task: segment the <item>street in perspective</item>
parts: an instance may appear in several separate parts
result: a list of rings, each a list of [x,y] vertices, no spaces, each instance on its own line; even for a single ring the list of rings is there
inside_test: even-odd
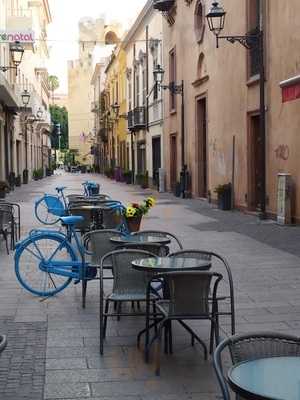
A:
[[[71,4],[66,0],[0,0],[0,400],[254,400],[299,400],[300,340],[300,260],[299,113],[300,91],[299,24],[300,2],[274,0],[215,1],[205,0],[114,0],[99,2],[92,0]]]

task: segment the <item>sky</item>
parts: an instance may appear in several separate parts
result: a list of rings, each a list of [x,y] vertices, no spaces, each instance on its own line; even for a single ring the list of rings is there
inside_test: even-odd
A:
[[[96,18],[105,15],[107,24],[113,21],[118,21],[123,25],[125,30],[129,28],[145,4],[147,0],[49,0],[49,4],[53,22],[49,25],[48,34],[48,43],[50,50],[50,60],[48,64],[48,68],[49,74],[58,76],[60,83],[60,88],[56,91],[59,93],[67,93],[67,61],[78,58],[78,22],[81,17],[91,17]],[[111,51],[111,48],[102,49],[102,56],[108,55]]]

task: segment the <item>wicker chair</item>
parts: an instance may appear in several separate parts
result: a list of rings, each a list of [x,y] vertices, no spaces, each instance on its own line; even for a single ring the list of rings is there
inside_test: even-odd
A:
[[[300,338],[294,336],[281,333],[267,332],[253,332],[248,334],[235,335],[227,338],[219,344],[214,353],[213,360],[213,364],[224,400],[230,400],[231,398],[227,380],[227,369],[236,364],[244,361],[264,358],[284,356],[300,356]],[[228,350],[226,360],[226,371],[224,365],[225,356],[223,352]],[[236,400],[245,400],[241,397],[237,396]],[[228,366],[228,358],[230,362]]]
[[[70,207],[69,210],[70,215],[81,216],[85,219],[83,221],[76,224],[74,228],[82,234],[83,234],[91,230],[93,226],[94,221],[93,216],[93,210],[89,209],[85,209],[80,207],[74,206],[75,207]]]
[[[112,251],[102,258],[100,269],[100,354],[103,355],[103,343],[106,335],[107,319],[108,317],[117,316],[150,316],[149,312],[150,302],[152,302],[153,312],[156,313],[155,305],[156,295],[148,293],[149,281],[151,279],[147,274],[133,269],[131,264],[134,260],[151,257],[157,257],[153,254],[139,250],[125,250]],[[104,290],[103,285],[104,281],[103,276],[103,270],[108,260],[112,260],[113,278],[113,287],[111,295],[110,293],[104,300]],[[134,302],[146,302],[146,312],[122,312],[121,307],[122,303],[131,303]],[[117,310],[111,313],[109,311],[109,305],[112,303],[117,304]]]
[[[5,208],[5,206],[9,207],[8,209],[12,214],[14,226],[15,240],[19,240],[21,236],[21,208],[19,204],[17,203],[12,202],[8,202],[5,200],[0,200],[0,208],[4,206]]]
[[[165,283],[168,288],[169,294],[169,300],[158,300],[156,304],[158,309],[164,317],[158,326],[156,357],[156,375],[160,375],[160,349],[161,345],[162,329],[166,328],[170,336],[170,327],[171,321],[177,320],[191,335],[192,339],[192,346],[196,341],[200,343],[203,348],[205,361],[207,358],[207,349],[205,344],[194,331],[184,320],[211,320],[210,345],[210,353],[212,352],[214,335],[218,344],[219,338],[218,320],[216,316],[217,304],[217,291],[219,283],[222,279],[221,274],[204,271],[181,271],[179,272],[171,272],[157,275],[164,279]],[[211,286],[212,288],[212,304],[209,300]]]
[[[104,229],[118,229],[118,228],[123,222],[124,218],[119,209],[117,208],[113,208],[109,207],[109,203],[107,203],[107,207],[103,207],[101,210],[102,216],[102,225]]]
[[[204,250],[188,249],[169,254],[169,257],[187,257],[197,258],[203,260],[207,260],[212,262],[218,262],[221,268],[225,270],[227,276],[225,280],[228,285],[228,293],[223,294],[225,295],[218,296],[217,301],[218,302],[217,307],[217,316],[230,316],[231,322],[231,334],[234,335],[235,333],[235,313],[234,292],[234,288],[231,270],[229,265],[226,259],[216,253]],[[229,300],[230,305],[228,310],[224,311],[219,311],[219,303],[224,301]]]
[[[7,345],[7,339],[5,335],[0,335],[0,355],[3,352]]]
[[[9,253],[8,238],[9,235],[11,238],[11,248],[13,249],[14,238],[13,240],[14,233],[12,219],[11,212],[8,211],[0,208],[0,233],[3,237],[6,245],[6,250],[8,255]]]
[[[172,251],[176,249],[177,251],[178,247],[181,251],[183,248],[183,246],[179,239],[173,234],[168,232],[163,231],[151,230],[143,230],[132,234],[146,237],[144,236],[154,236],[159,237],[168,238],[172,241],[171,242],[168,246],[171,252]]]

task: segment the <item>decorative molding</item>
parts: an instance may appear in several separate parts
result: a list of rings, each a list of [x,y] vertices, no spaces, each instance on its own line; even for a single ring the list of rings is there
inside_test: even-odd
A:
[[[204,77],[196,79],[196,80],[192,82],[192,86],[194,87],[198,87],[203,84],[209,80],[209,75],[205,75]]]
[[[175,21],[177,9],[176,3],[168,12],[164,12],[162,13],[164,17],[167,21],[170,27],[171,26],[175,24]]]
[[[189,7],[193,1],[194,0],[185,0],[185,2]]]
[[[132,76],[132,68],[127,68],[126,70],[126,74],[127,80],[130,80]]]
[[[151,38],[149,40],[149,47],[151,54],[153,54],[157,51],[160,41],[159,39]]]

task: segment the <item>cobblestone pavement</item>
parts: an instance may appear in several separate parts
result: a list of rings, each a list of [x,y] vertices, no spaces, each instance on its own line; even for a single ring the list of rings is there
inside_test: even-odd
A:
[[[136,348],[136,334],[143,325],[143,318],[123,318],[119,321],[110,321],[103,357],[99,356],[98,321],[98,289],[96,281],[89,284],[86,310],[81,309],[81,291],[79,286],[70,285],[66,290],[54,298],[43,301],[25,292],[17,283],[14,274],[12,254],[7,257],[3,242],[0,242],[0,331],[8,334],[9,346],[0,358],[0,400],[69,400],[73,399],[110,400],[210,400],[218,397],[218,387],[212,370],[211,359],[205,361],[200,347],[191,348],[189,338],[181,328],[175,328],[174,355],[162,355],[161,377],[155,377],[152,363],[145,365],[141,351]],[[273,223],[260,223],[255,217],[235,212],[222,212],[199,200],[186,200],[178,199],[169,194],[158,194],[153,192],[158,198],[158,203],[144,219],[142,227],[168,230],[178,235],[186,248],[192,248],[213,250],[227,258],[232,268],[235,290],[238,333],[253,330],[273,330],[299,334],[300,330],[299,247],[300,227],[280,227]],[[81,182],[88,178],[96,180],[103,186],[103,191],[125,202],[141,199],[151,192],[103,178],[98,175],[88,175],[63,174],[18,187],[9,197],[21,204],[23,237],[31,228],[39,226],[33,215],[34,201],[46,191],[53,192],[57,184],[68,186],[70,192],[81,192]],[[209,326],[203,322],[195,325],[201,337],[205,339],[209,337]],[[229,321],[223,319],[222,323],[223,335],[229,332]]]

